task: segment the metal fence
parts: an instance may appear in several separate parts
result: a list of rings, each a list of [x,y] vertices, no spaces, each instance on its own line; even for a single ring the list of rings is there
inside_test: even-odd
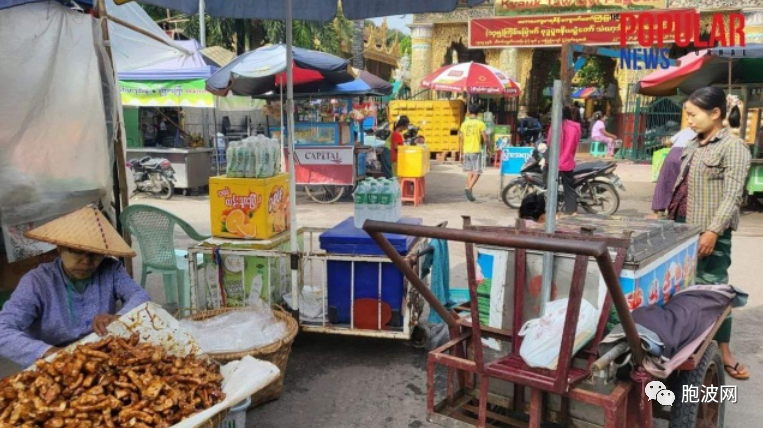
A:
[[[631,140],[621,152],[623,158],[635,161],[649,161],[656,150],[665,147],[666,140],[680,131],[682,112],[682,99],[678,97],[650,97],[636,94],[632,84],[628,89],[624,109],[624,135]]]

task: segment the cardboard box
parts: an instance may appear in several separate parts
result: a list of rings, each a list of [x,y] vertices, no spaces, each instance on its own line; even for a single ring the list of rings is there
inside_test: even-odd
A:
[[[8,263],[5,252],[0,252],[0,291],[9,294],[15,290],[20,280],[25,274],[39,266],[42,263],[46,263],[54,261],[58,256],[58,252],[54,250],[40,255],[23,259],[13,263]]]
[[[226,238],[261,240],[270,238],[288,230],[290,220],[288,174],[283,173],[267,179],[215,177],[210,178],[209,185],[211,224],[212,236]]]

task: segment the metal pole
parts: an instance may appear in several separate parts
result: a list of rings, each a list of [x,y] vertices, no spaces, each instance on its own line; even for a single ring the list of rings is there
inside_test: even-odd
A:
[[[122,132],[122,125],[123,117],[122,106],[117,94],[115,117],[116,117],[114,135],[115,168],[112,170],[118,174],[113,178],[119,185],[114,187],[119,191],[114,195],[115,223],[116,228],[128,245],[132,245],[131,234],[123,228],[120,219],[121,212],[128,207],[129,203],[128,196],[128,188],[126,179],[125,160],[125,151],[124,136]],[[118,82],[117,70],[113,58],[108,25],[105,0],[97,0],[96,7],[100,21],[104,46],[113,74],[114,81]],[[133,273],[132,258],[124,258],[123,263],[128,273],[131,277]]]
[[[287,133],[289,172],[289,203],[291,220],[290,223],[290,238],[292,297],[294,305],[292,309],[296,314],[298,321],[299,319],[299,251],[297,237],[297,230],[295,170],[294,159],[295,155],[293,138],[294,132],[293,75],[293,21],[292,0],[286,0],[286,58],[287,96]]]
[[[554,233],[556,228],[556,218],[558,197],[559,157],[561,135],[562,115],[562,81],[555,80],[553,86],[551,134],[549,149],[547,184],[547,197],[545,231],[548,233]],[[554,255],[550,252],[545,252],[544,257],[541,296],[541,314],[545,314],[545,308],[550,298],[554,267]]]
[[[199,0],[199,14],[200,36],[200,43],[202,48],[206,48],[206,37],[205,14],[205,0]]]

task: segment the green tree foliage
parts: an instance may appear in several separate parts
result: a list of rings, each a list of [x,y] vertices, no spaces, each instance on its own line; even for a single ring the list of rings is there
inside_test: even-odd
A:
[[[285,43],[285,23],[281,21],[255,20],[241,20],[206,17],[206,34],[208,46],[220,46],[231,50],[235,46],[237,55],[267,44]],[[295,46],[300,47],[319,50],[337,55],[341,54],[342,46],[347,46],[351,43],[353,27],[352,21],[347,20],[341,11],[332,23],[327,24],[303,21],[293,21],[293,41]],[[198,39],[200,34],[198,17],[193,17],[184,25],[183,32],[186,36]],[[164,9],[143,5],[154,19],[166,19],[166,13]]]
[[[604,87],[606,82],[605,75],[605,68],[601,61],[609,59],[596,56],[592,56],[587,59],[584,65],[577,73],[574,80],[578,86],[585,87],[595,87],[599,88]]]

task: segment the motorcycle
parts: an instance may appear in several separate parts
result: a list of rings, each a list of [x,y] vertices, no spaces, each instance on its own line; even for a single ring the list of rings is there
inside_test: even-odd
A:
[[[162,199],[167,200],[171,199],[174,193],[175,172],[170,162],[166,159],[159,159],[146,156],[139,159],[130,159],[126,165],[133,173],[133,177],[136,187],[136,192],[144,192],[159,195]]]
[[[620,196],[617,189],[626,190],[620,179],[614,172],[617,167],[616,162],[595,161],[578,164],[574,170],[574,187],[578,198],[578,202],[587,213],[594,214],[614,215],[619,208]],[[547,193],[545,170],[546,157],[548,152],[546,144],[541,140],[523,166],[520,171],[520,176],[506,185],[502,191],[502,198],[505,204],[511,208],[518,209],[522,201],[530,193]],[[559,210],[563,204],[563,187],[560,180],[558,191]]]

